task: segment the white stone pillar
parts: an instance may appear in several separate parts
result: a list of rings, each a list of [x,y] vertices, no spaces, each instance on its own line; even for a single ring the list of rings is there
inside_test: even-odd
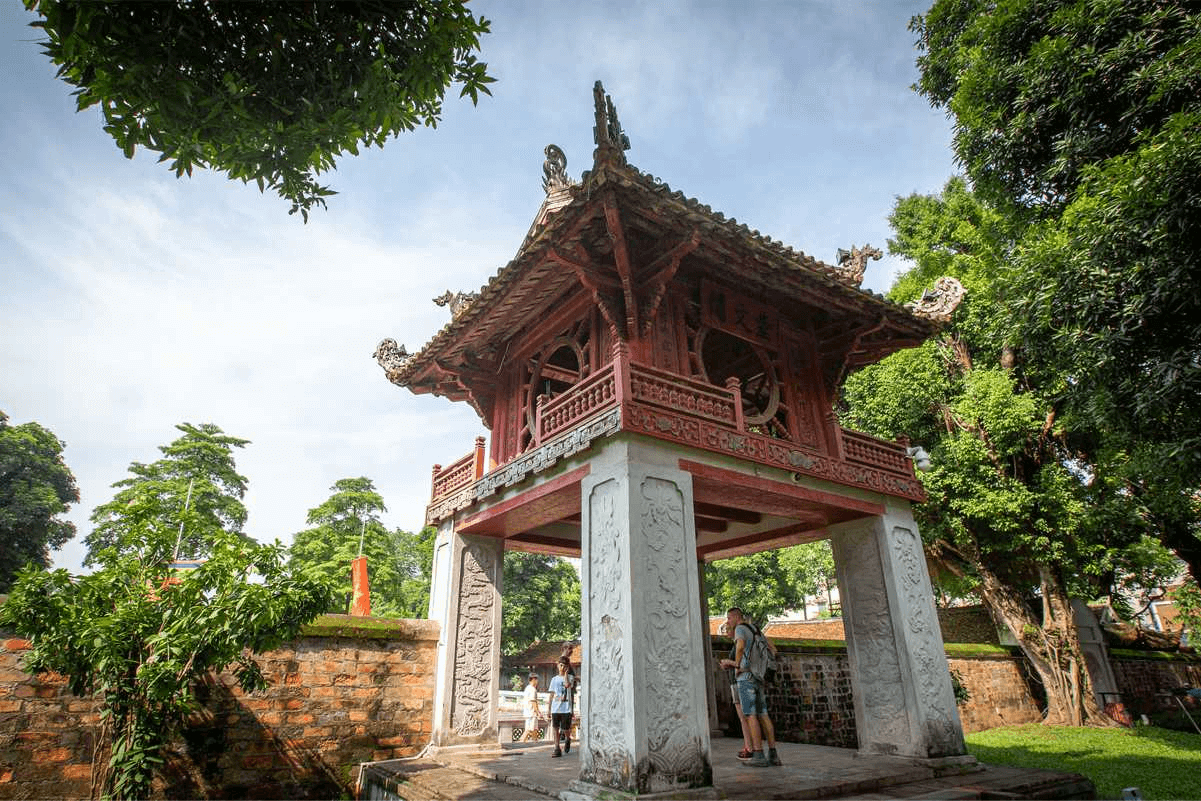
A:
[[[672,791],[692,796],[712,791],[708,713],[696,554],[691,476],[681,470],[647,463],[653,452],[624,441],[610,442],[592,462],[592,470],[582,483],[582,685],[581,780],[574,788],[588,795],[618,792],[635,795]]]
[[[889,500],[886,515],[830,526],[829,531],[835,558],[852,681],[860,753],[891,754],[925,759],[959,757],[966,751],[920,537],[907,503]]]
[[[496,745],[498,741],[498,706],[500,675],[501,590],[503,571],[503,541],[495,538],[460,535],[453,530],[453,521],[444,521],[436,538],[430,608],[430,615],[438,619],[441,627],[436,666],[437,671],[434,703],[433,744],[437,747],[474,744]]]

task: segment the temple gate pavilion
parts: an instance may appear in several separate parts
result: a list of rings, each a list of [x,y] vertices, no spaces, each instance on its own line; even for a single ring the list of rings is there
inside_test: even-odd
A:
[[[497,743],[502,563],[506,547],[582,558],[581,794],[703,792],[711,786],[707,614],[702,586],[704,561],[826,538],[832,541],[843,608],[860,752],[955,762],[966,753],[921,544],[909,504],[924,497],[905,446],[841,428],[833,401],[847,373],[930,337],[958,288],[942,286],[910,310],[859,288],[866,260],[880,252],[854,248],[830,266],[725,217],[626,163],[627,141],[612,101],[596,83],[594,163],[578,182],[567,177],[564,154],[548,145],[543,182],[547,196],[517,254],[476,293],[448,293],[436,301],[450,306],[452,320],[415,354],[385,339],[375,353],[389,380],[403,388],[469,402],[491,433],[490,453],[480,437],[471,453],[446,467],[435,466],[426,522],[437,527],[430,617],[441,621],[433,738],[437,748]]]

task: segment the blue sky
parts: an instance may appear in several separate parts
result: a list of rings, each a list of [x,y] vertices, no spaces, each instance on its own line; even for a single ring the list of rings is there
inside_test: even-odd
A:
[[[57,81],[20,2],[0,3],[0,153],[0,406],[15,424],[37,420],[67,442],[65,456],[83,496],[70,514],[80,535],[56,554],[56,565],[78,570],[91,509],[109,500],[131,461],[153,462],[180,422],[212,422],[252,443],[237,454],[239,470],[249,479],[247,532],[261,540],[289,540],[338,478],[363,475],[373,479],[390,507],[384,522],[410,530],[421,527],[432,465],[463,456],[486,430],[467,405],[409,393],[388,383],[371,354],[384,336],[418,348],[446,322],[449,313],[429,300],[444,290],[476,290],[514,255],[540,204],[544,145],[559,144],[575,177],[591,165],[592,83],[602,79],[631,141],[629,162],[711,207],[826,262],[851,244],[885,245],[888,214],[898,196],[937,192],[954,171],[948,121],[908,87],[917,79],[909,18],[925,9],[923,2],[530,2],[499,0],[471,4],[493,23],[480,55],[498,81],[477,108],[451,94],[441,123],[342,161],[326,181],[340,193],[305,226],[284,201],[214,173],[178,180],[148,152],[127,161],[103,131],[95,109],[76,114],[69,87]],[[864,286],[883,292],[905,263],[888,256],[870,264]]]

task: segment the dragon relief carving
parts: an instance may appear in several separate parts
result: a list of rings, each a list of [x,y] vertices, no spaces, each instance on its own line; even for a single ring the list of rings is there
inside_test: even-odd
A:
[[[865,274],[868,259],[877,260],[881,259],[883,255],[881,250],[866,244],[862,249],[852,245],[850,251],[840,248],[837,252],[837,270],[840,276],[849,283],[857,287],[861,285]]]
[[[925,291],[919,300],[905,304],[905,308],[909,309],[915,315],[939,322],[949,321],[953,313],[966,295],[966,291],[960,282],[953,277],[943,276],[936,280],[933,288]]]
[[[648,702],[647,729],[648,758],[654,770],[650,790],[659,791],[687,785],[691,778],[703,771],[704,757],[699,746],[699,739],[687,715],[690,705],[688,681],[691,659],[688,637],[686,560],[683,546],[685,535],[683,496],[676,483],[648,476],[639,488],[644,502],[640,527],[645,544],[649,548],[646,566],[644,640],[646,647],[644,666]]]
[[[591,592],[590,608],[594,623],[590,643],[591,677],[584,690],[589,696],[589,708],[592,719],[582,766],[585,775],[595,783],[620,787],[628,777],[633,761],[621,736],[627,718],[624,694],[622,690],[625,658],[623,646],[624,637],[622,621],[626,618],[626,601],[622,588],[627,560],[617,516],[617,497],[621,489],[617,481],[610,480],[595,486],[589,499],[590,528],[593,547],[589,564]]]
[[[403,369],[412,357],[407,351],[403,344],[399,345],[394,339],[385,338],[378,344],[373,356],[388,375]]]
[[[491,660],[494,644],[494,611],[495,599],[492,576],[495,570],[495,557],[477,544],[471,544],[462,553],[462,565],[458,630],[454,662],[454,689],[452,725],[456,733],[461,736],[479,735],[488,727],[490,717],[492,665]]]
[[[442,294],[433,298],[433,302],[440,307],[449,306],[451,312],[452,320],[458,319],[466,310],[479,296],[479,292],[454,292],[448,290]]]

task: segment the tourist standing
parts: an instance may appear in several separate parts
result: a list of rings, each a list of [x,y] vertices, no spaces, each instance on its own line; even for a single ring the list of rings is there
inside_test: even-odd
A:
[[[531,672],[528,677],[528,683],[523,692],[523,701],[525,709],[525,730],[522,740],[527,741],[533,739],[538,739],[540,724],[541,713],[538,695],[538,677],[536,673]]]
[[[721,666],[735,669],[741,711],[745,714],[751,740],[752,756],[742,764],[754,767],[764,767],[781,764],[776,747],[773,724],[768,714],[765,698],[765,688],[761,677],[756,677],[750,668],[750,655],[755,636],[763,636],[739,607],[731,607],[727,612],[727,628],[734,630],[735,650],[733,659],[722,659]],[[764,754],[763,739],[767,740],[768,752]],[[774,649],[765,639],[769,648]]]
[[[555,745],[552,757],[561,757],[564,752],[569,753],[571,745],[572,705],[571,701],[572,683],[568,673],[571,665],[566,657],[561,657],[557,664],[557,675],[551,680],[550,687],[551,697],[550,706]],[[560,747],[560,736],[566,740],[562,751]]]

